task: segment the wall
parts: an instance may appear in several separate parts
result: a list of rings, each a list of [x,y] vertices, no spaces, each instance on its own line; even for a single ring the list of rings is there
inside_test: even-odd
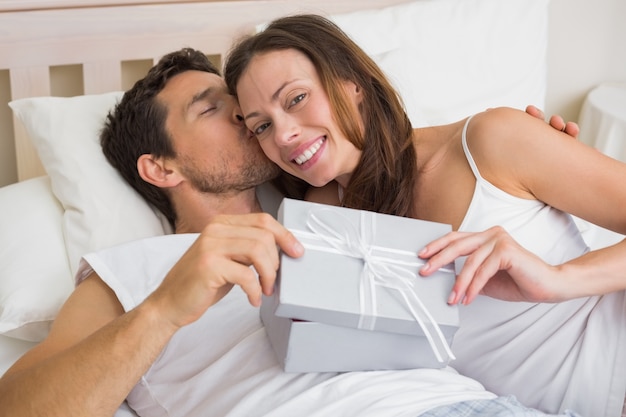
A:
[[[626,82],[626,17],[626,0],[551,0],[550,13],[548,94],[545,111],[549,114],[561,114],[568,120],[577,120],[585,96],[595,85],[607,81]]]
[[[577,120],[580,109],[585,96],[595,85],[605,81],[619,81],[626,82],[626,24],[626,0],[550,0],[550,41],[548,55],[549,64],[548,85],[548,95],[545,110],[547,114],[561,114],[568,120]],[[0,144],[0,186],[13,183],[17,178],[13,142],[3,140]],[[11,138],[12,127],[10,109],[0,109],[0,138]],[[9,96],[8,74],[4,71],[0,71],[0,97],[5,103]],[[60,71],[61,83],[64,71]],[[143,72],[144,67],[140,65]]]

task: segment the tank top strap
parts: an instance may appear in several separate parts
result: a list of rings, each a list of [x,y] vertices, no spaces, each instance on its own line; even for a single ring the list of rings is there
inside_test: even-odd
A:
[[[483,180],[483,179],[472,156],[467,143],[467,129],[471,119],[472,119],[473,115],[467,119],[463,128],[462,135],[462,144],[465,155],[468,162],[477,180]]]

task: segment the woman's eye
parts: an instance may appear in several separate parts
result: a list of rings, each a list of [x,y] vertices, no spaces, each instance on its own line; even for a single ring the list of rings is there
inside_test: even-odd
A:
[[[258,136],[259,135],[261,134],[269,127],[269,123],[263,123],[254,129],[254,134]]]
[[[306,96],[306,93],[302,93],[302,94],[297,95],[289,104],[290,107],[298,103],[303,100]]]
[[[203,111],[199,114],[204,115],[211,112],[212,111],[216,109],[216,107],[214,106],[210,107],[209,107],[203,110]]]

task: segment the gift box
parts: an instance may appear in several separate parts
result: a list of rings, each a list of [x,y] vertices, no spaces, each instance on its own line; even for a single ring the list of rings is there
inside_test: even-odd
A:
[[[275,315],[277,296],[268,297],[264,296],[260,314],[275,353],[285,372],[339,372],[381,370],[394,370],[424,368],[439,368],[446,365],[447,361],[441,362],[435,356],[426,337],[415,336],[397,333],[371,331],[280,317]],[[452,343],[451,337],[447,342]]]
[[[451,231],[450,225],[289,199],[283,199],[277,217],[305,245],[305,254],[297,259],[282,255],[274,296],[265,299],[261,311],[261,316],[278,357],[284,364],[285,370],[299,372],[372,370],[377,369],[402,369],[422,367],[443,367],[454,358],[449,346],[459,325],[458,307],[448,305],[446,301],[455,279],[454,266],[448,265],[427,278],[419,276],[418,272],[424,261],[416,257],[419,250],[433,240]]]

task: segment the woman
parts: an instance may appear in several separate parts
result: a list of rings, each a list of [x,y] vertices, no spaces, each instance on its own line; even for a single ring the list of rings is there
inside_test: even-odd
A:
[[[626,274],[626,241],[600,251],[589,252],[568,212],[616,232],[626,233],[626,189],[620,180],[626,177],[626,165],[598,153],[519,110],[504,108],[492,109],[449,125],[413,130],[397,94],[375,63],[337,27],[320,16],[304,15],[277,19],[265,31],[243,40],[231,52],[224,71],[229,88],[238,97],[246,125],[255,133],[265,153],[287,173],[312,185],[305,195],[310,200],[452,224],[454,232],[430,244],[418,255],[429,260],[421,272],[425,275],[454,259],[465,260],[448,302],[464,304],[461,327],[454,340],[455,368],[501,394],[515,394],[524,404],[554,413],[568,407],[589,416],[619,415],[626,388]],[[509,303],[478,295],[480,291],[503,299],[527,302]]]

